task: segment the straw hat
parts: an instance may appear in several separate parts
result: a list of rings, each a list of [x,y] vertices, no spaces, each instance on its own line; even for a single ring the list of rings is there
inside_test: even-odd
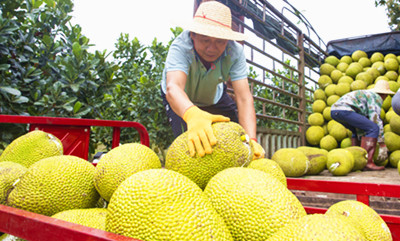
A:
[[[390,90],[389,84],[388,81],[381,79],[383,80],[378,80],[374,87],[370,89],[370,90],[379,94],[395,94],[394,92]]]
[[[231,27],[232,21],[231,12],[229,8],[223,4],[216,1],[208,1],[200,4],[194,16],[192,21],[189,25],[185,27],[189,31],[207,36],[221,39],[234,40],[241,41],[246,39],[246,36],[242,33],[237,32],[233,31]]]

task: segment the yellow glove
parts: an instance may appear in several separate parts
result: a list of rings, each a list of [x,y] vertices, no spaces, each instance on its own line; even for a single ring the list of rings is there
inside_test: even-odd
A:
[[[190,156],[195,156],[195,149],[200,157],[202,157],[206,154],[211,154],[212,150],[211,146],[215,145],[217,141],[212,129],[210,125],[214,122],[229,121],[231,120],[229,118],[221,115],[213,115],[207,112],[202,110],[195,106],[190,106],[185,112],[183,116],[184,121],[187,123],[188,141]]]
[[[251,140],[253,147],[253,160],[263,158],[265,157],[265,152],[262,146],[259,144],[257,142],[253,137]]]

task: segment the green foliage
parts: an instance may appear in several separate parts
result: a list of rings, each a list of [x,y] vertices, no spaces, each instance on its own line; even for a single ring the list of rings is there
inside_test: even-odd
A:
[[[375,0],[375,6],[382,6],[386,7],[386,13],[389,19],[388,23],[392,31],[399,31],[400,29],[400,1],[398,0]]]
[[[71,0],[35,0],[31,1],[15,0],[0,1],[0,113],[18,115],[49,116],[117,120],[135,121],[141,123],[147,128],[153,148],[164,149],[173,139],[162,104],[159,87],[164,63],[169,45],[165,46],[155,39],[150,47],[142,46],[136,38],[130,42],[128,35],[121,35],[116,44],[116,49],[113,55],[114,61],[109,61],[110,53],[95,51],[94,53],[87,51],[91,45],[88,38],[83,35],[81,27],[70,23],[73,4]],[[111,128],[100,128],[92,128],[90,152],[94,152],[98,145],[111,147]],[[24,126],[4,124],[0,126],[0,150],[15,138],[25,132]],[[121,142],[139,141],[136,131],[125,128],[121,134]],[[181,29],[172,30],[175,36],[180,33]]]
[[[298,85],[287,80],[284,78],[292,79],[294,83],[299,81],[298,76],[290,68],[284,67],[283,69],[277,70],[275,74],[266,73],[266,78],[268,81],[267,86],[256,84],[253,91],[255,96],[268,100],[273,100],[273,101],[287,106],[291,108],[284,108],[275,104],[271,104],[261,101],[255,101],[255,107],[256,113],[258,113],[273,117],[289,120],[293,120],[297,121],[299,117],[298,111],[291,109],[292,108],[299,108],[299,101],[287,93],[298,95],[299,93],[299,87]],[[262,126],[274,129],[283,129],[291,131],[298,131],[298,126],[295,124],[288,123],[284,121],[278,121],[266,118],[257,118],[257,126]],[[255,72],[250,69],[250,76],[255,79],[258,77]],[[286,60],[286,64],[290,67],[290,60]],[[282,90],[280,92],[276,89]]]

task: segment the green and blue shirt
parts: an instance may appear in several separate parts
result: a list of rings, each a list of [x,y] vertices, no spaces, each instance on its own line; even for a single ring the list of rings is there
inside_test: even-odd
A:
[[[223,83],[229,80],[234,81],[247,78],[247,66],[243,46],[234,41],[229,41],[224,52],[211,66],[208,71],[202,63],[194,48],[192,40],[190,37],[190,31],[185,30],[173,42],[170,47],[165,64],[161,84],[162,91],[166,94],[166,73],[169,71],[183,71],[187,76],[185,91],[189,98],[195,105],[202,106],[209,106],[217,103],[223,94]]]

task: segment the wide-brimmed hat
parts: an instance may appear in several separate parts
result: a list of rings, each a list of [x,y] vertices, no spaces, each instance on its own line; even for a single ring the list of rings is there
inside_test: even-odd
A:
[[[192,32],[216,38],[223,39],[241,41],[246,39],[246,35],[232,30],[232,20],[230,8],[225,5],[219,2],[215,1],[208,1],[200,4],[193,18],[191,23],[183,27],[188,30]]]
[[[389,82],[387,81],[382,79],[377,81],[373,88],[369,89],[372,91],[381,94],[395,94],[391,89],[390,91]]]

